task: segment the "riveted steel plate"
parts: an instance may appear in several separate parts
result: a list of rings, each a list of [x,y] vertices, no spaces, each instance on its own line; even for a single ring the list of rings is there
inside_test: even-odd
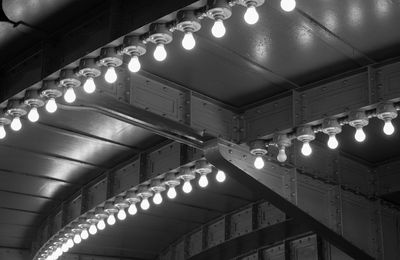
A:
[[[248,233],[252,231],[253,227],[253,211],[252,207],[248,207],[250,208],[245,209],[230,216],[230,230],[229,234],[230,238],[234,238]]]
[[[264,202],[257,205],[257,227],[260,228],[272,225],[281,222],[285,220],[285,213],[281,211],[272,205],[268,202]]]
[[[209,248],[219,244],[225,241],[225,219],[222,219],[210,225],[207,228],[207,240],[206,244],[207,248]]]
[[[262,250],[262,259],[265,260],[285,260],[285,248],[284,244],[282,244],[273,247]]]
[[[315,235],[305,237],[291,242],[290,245],[291,258],[289,259],[298,260],[318,260],[317,240]]]

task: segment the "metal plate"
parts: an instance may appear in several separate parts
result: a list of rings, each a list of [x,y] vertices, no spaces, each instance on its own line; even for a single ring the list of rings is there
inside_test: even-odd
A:
[[[314,235],[312,236],[311,236],[299,239],[292,242],[290,244],[291,259],[298,260],[318,260],[318,253],[316,236]]]
[[[282,244],[277,246],[276,246],[266,249],[262,251],[262,259],[265,260],[285,260],[285,248],[284,244]]]
[[[208,248],[212,247],[221,243],[224,241],[225,241],[225,219],[222,219],[212,224],[207,227],[207,240],[206,244]]]
[[[230,225],[229,238],[234,238],[248,233],[252,231],[253,229],[253,208],[251,207],[246,209],[245,209],[230,216]]]

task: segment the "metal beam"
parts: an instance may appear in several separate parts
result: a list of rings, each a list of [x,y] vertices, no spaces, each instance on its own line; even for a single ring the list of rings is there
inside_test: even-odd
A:
[[[290,216],[304,224],[323,238],[347,254],[355,259],[365,260],[374,258],[325,225],[320,222],[300,208],[295,205],[262,183],[259,179],[260,177],[256,175],[245,166],[244,169],[240,169],[225,158],[220,149],[220,144],[216,141],[212,141],[205,151],[205,155],[208,161],[218,168],[228,173],[230,177],[234,179],[256,193],[261,195],[275,206]],[[228,147],[227,150],[232,149]]]

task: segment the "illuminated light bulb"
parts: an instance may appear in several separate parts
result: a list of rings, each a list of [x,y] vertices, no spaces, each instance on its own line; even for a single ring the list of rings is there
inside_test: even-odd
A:
[[[395,129],[392,123],[391,119],[387,119],[386,121],[385,119],[385,125],[384,123],[383,132],[387,135],[392,135],[394,133]]]
[[[184,49],[188,50],[192,50],[195,47],[196,43],[195,39],[192,32],[188,31],[190,32],[186,32],[182,41],[182,45]]]
[[[214,37],[219,38],[223,37],[225,35],[226,31],[224,24],[222,19],[217,19],[214,23],[214,24],[211,31]]]
[[[312,149],[310,145],[310,142],[306,141],[305,141],[302,146],[301,151],[304,156],[310,156],[312,153]]]
[[[58,247],[55,252],[55,253],[57,257],[57,258],[61,256],[63,253],[62,249],[59,247]]]
[[[21,130],[22,126],[22,124],[19,116],[15,116],[17,117],[14,117],[11,123],[11,128],[12,130],[17,131]]]
[[[294,0],[281,0],[280,5],[282,9],[283,10],[287,12],[290,12],[294,10],[296,6],[296,1]]]
[[[364,132],[362,127],[358,127],[357,126],[356,131],[354,136],[356,141],[359,142],[363,142],[366,138],[366,136]]]
[[[5,125],[0,125],[0,139],[4,139],[6,136],[6,132],[4,126]]]
[[[74,245],[74,243],[72,239],[70,238],[69,238],[66,244],[69,248],[72,248]]]
[[[163,199],[161,194],[158,190],[158,192],[156,192],[153,198],[153,202],[158,205],[162,203]]]
[[[285,147],[280,147],[279,150],[277,157],[277,160],[280,162],[285,162],[287,160],[287,156],[285,151]]]
[[[265,164],[263,158],[261,156],[257,156],[254,162],[254,167],[259,170],[263,168]]]
[[[39,114],[37,108],[38,107],[32,107],[30,110],[29,114],[28,112],[28,118],[30,122],[37,122],[39,119]]]
[[[216,175],[216,180],[221,183],[225,181],[226,179],[226,173],[225,175],[224,171],[218,170],[217,174]]]
[[[247,24],[252,25],[257,23],[259,19],[259,15],[257,11],[255,6],[252,5],[248,7],[244,15],[244,19]]]
[[[327,144],[330,149],[335,149],[337,148],[339,144],[335,134],[331,134],[330,136],[329,134],[329,138]]]
[[[131,215],[135,215],[137,212],[137,208],[135,203],[133,203],[129,206],[128,211],[128,213]]]
[[[77,244],[81,243],[82,240],[79,234],[75,234],[74,239],[73,237],[73,241],[76,245]]]
[[[83,229],[80,235],[83,240],[85,240],[89,237],[89,233],[88,232],[86,229]]]
[[[116,218],[115,220],[114,214],[110,214],[108,218],[107,219],[107,223],[110,225],[114,225],[116,222]]]
[[[105,74],[105,80],[109,83],[111,84],[116,82],[117,78],[117,75],[114,67],[113,66],[109,66]]]
[[[64,95],[64,100],[68,103],[73,103],[76,99],[76,95],[74,90],[73,87],[68,87]]]
[[[94,93],[96,89],[96,86],[93,78],[92,77],[88,77],[83,86],[84,91],[89,94]]]
[[[57,104],[54,98],[50,98],[47,102],[45,107],[46,109],[49,113],[53,113],[56,112],[58,107],[57,108]]]
[[[199,179],[198,183],[200,187],[204,188],[207,187],[209,182],[208,183],[208,179],[206,175],[207,174],[202,174],[200,178]]]
[[[166,52],[164,44],[160,43],[162,44],[157,44],[157,46],[153,54],[154,57],[157,61],[161,61],[160,62],[165,60],[167,56],[167,52]]]
[[[95,235],[97,232],[97,228],[95,224],[92,224],[89,229],[89,233],[92,235]]]
[[[120,221],[121,219],[121,221],[126,219],[127,216],[125,211],[124,208],[121,208],[118,212],[117,216]]]
[[[97,228],[100,230],[104,230],[106,226],[105,222],[102,218],[97,224]]]
[[[176,190],[174,186],[170,186],[170,188],[168,190],[167,194],[168,198],[172,199],[176,198],[177,194]]]
[[[64,253],[68,252],[69,248],[66,244],[65,242],[61,247],[61,249]]]
[[[146,197],[142,199],[140,206],[143,210],[148,210],[150,208],[150,204],[147,197]]]
[[[132,56],[132,58],[131,58],[129,63],[128,64],[128,68],[131,72],[135,73],[139,71],[141,68],[141,66],[138,56],[134,55],[136,56]]]
[[[190,193],[192,190],[192,186],[190,182],[190,180],[186,180],[183,185],[182,188],[182,190],[186,193]]]

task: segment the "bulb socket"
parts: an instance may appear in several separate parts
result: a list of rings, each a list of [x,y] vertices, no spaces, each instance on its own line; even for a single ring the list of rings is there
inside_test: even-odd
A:
[[[97,224],[95,223],[99,222],[99,220],[96,216],[95,213],[91,212],[90,212],[86,214],[86,221],[90,224]]]
[[[203,159],[195,162],[195,172],[196,172],[202,175],[211,173],[212,171],[212,167],[207,161]]]
[[[141,197],[143,199],[148,198],[152,196],[153,196],[153,194],[152,189],[151,191],[147,185],[141,185],[139,188],[138,193],[137,191],[137,196]]]
[[[95,214],[94,212],[96,218],[100,219],[104,219],[108,217],[110,215],[104,210],[105,209],[101,207],[97,207],[95,210]]]
[[[126,193],[125,200],[127,200],[130,204],[131,202],[131,204],[140,202],[140,198],[138,196],[135,191],[131,190]]]
[[[327,119],[325,119],[322,124],[322,132],[328,135],[334,135],[338,134],[342,132],[342,128],[337,119],[331,118]]]
[[[139,56],[137,57],[144,55],[146,52],[146,47],[145,43],[141,40],[139,36],[133,35],[131,36],[126,36],[123,41],[123,47],[122,52],[130,56]]]
[[[101,71],[97,63],[95,58],[85,58],[80,60],[79,69],[78,73],[83,76],[87,77],[91,77],[93,78],[98,77],[101,75]]]
[[[88,229],[90,226],[90,224],[88,223],[86,218],[84,217],[80,217],[78,221],[79,223],[78,222],[78,227],[82,229],[82,230],[84,229]]]
[[[75,234],[79,234],[82,230],[79,226],[79,223],[77,222],[73,222],[72,225],[71,231]]]
[[[9,125],[12,121],[12,117],[10,115],[3,111],[1,111],[0,114],[0,125]]]
[[[64,69],[60,71],[60,74],[59,83],[63,86],[67,88],[72,87],[79,87],[81,84],[80,78],[78,73],[74,73],[76,72],[72,69]]]
[[[279,149],[284,148],[291,146],[291,141],[286,134],[278,134],[274,135],[273,141]]]
[[[7,106],[7,113],[14,117],[20,117],[26,115],[28,110],[27,105],[19,100],[9,100]]]
[[[118,67],[122,65],[123,64],[123,60],[121,55],[119,53],[115,47],[105,47],[107,48],[102,48],[100,54],[99,63],[104,66],[109,67]]]
[[[228,19],[232,14],[231,6],[229,5],[228,1],[224,0],[209,0],[207,4],[208,8],[207,9],[206,15],[211,19],[216,20],[220,20],[218,19],[224,20]]]
[[[263,156],[266,154],[267,154],[266,142],[264,140],[258,139],[253,141],[249,143],[250,149],[250,153],[255,156]]]
[[[24,103],[29,106],[32,107],[42,107],[46,104],[45,103],[43,99],[40,95],[40,93],[36,90],[27,90],[25,93]]]
[[[104,211],[108,213],[109,214],[114,214],[118,212],[118,208],[116,207],[115,206],[112,202],[108,201],[105,203],[104,210]]]
[[[182,169],[181,167],[178,175],[178,178],[183,179],[184,181],[196,179],[195,172],[193,171],[188,167],[182,167]]]
[[[174,173],[171,172],[167,173],[164,180],[164,184],[170,187],[174,187],[180,185],[180,181],[177,177],[175,173]]]
[[[169,29],[166,23],[154,23],[150,25],[150,29],[149,33],[148,40],[149,41],[155,44],[166,44],[170,43],[173,39],[172,33]]]
[[[311,126],[305,126],[297,128],[296,132],[297,140],[301,141],[302,142],[310,142],[314,140],[315,139],[315,135],[314,131],[313,131]]]
[[[369,122],[369,120],[365,112],[363,111],[353,111],[349,113],[349,125],[356,128],[361,128],[367,126]]]
[[[187,11],[180,10],[177,15],[177,19],[178,21],[176,25],[176,29],[183,32],[196,32],[200,30],[201,28],[201,24],[195,13],[195,11],[191,10],[185,10]]]
[[[251,6],[258,7],[264,4],[265,2],[265,0],[238,0],[237,3],[237,4],[241,5],[245,7],[249,7]]]
[[[42,96],[48,98],[56,98],[61,97],[63,93],[59,83],[55,80],[47,80],[42,82],[42,87],[40,90],[41,97]]]
[[[382,103],[378,105],[376,110],[377,112],[377,117],[382,120],[386,121],[387,120],[391,120],[395,119],[398,115],[396,108],[394,107],[393,103]]]
[[[151,181],[150,186],[150,190],[154,192],[154,193],[161,192],[165,191],[166,189],[165,185],[162,183],[160,179],[155,179]]]
[[[130,205],[128,201],[123,198],[122,196],[118,196],[118,198],[117,196],[114,202],[114,206],[118,208],[119,209],[123,209],[129,207],[129,205]]]

